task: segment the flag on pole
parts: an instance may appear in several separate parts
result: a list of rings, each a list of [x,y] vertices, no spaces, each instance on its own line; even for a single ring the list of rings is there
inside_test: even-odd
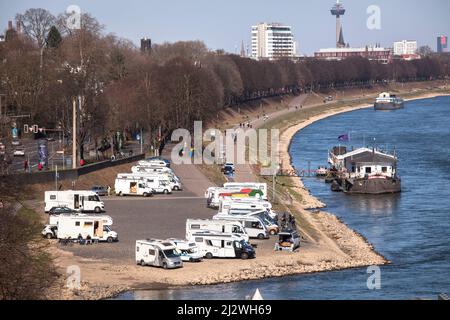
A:
[[[339,142],[340,141],[343,142],[348,142],[350,139],[349,134],[345,134],[338,137]]]

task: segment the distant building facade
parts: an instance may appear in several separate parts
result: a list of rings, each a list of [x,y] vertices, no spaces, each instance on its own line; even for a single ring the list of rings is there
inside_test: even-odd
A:
[[[151,53],[152,48],[151,39],[147,38],[143,38],[142,40],[141,38],[141,52],[144,53]]]
[[[366,58],[370,60],[375,61],[386,64],[391,62],[393,58],[393,53],[390,48],[386,48],[375,46],[369,46],[361,48],[352,48],[348,47],[344,48],[334,48],[320,49],[319,51],[315,52],[314,56],[316,59],[331,60],[342,60],[351,57],[361,57]]]
[[[394,55],[398,56],[409,55],[413,55],[417,53],[418,46],[417,41],[403,40],[401,41],[394,42],[393,51],[394,49]]]
[[[292,58],[295,56],[296,48],[291,26],[284,25],[279,23],[261,23],[252,27],[252,50],[251,57],[255,59],[266,59],[273,60],[284,57]]]
[[[437,53],[443,53],[448,52],[448,37],[443,35],[438,37],[437,38]]]

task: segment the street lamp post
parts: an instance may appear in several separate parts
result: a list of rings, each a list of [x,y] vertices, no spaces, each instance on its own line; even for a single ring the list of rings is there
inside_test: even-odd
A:
[[[77,144],[76,138],[77,140],[76,134],[77,126],[76,128],[77,123],[76,118],[77,114],[76,107],[77,99],[75,98],[73,98],[73,122],[72,135],[73,139],[72,152],[72,168],[75,169],[76,169],[77,165],[76,161],[77,157],[77,153],[76,142]]]

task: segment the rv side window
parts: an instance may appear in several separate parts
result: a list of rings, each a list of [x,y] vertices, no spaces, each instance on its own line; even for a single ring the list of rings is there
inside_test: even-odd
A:
[[[259,221],[255,222],[251,222],[252,228],[261,229],[262,229],[262,227]]]
[[[75,224],[75,226],[80,226],[80,222],[78,221],[76,221]]]
[[[366,167],[365,170],[366,174],[370,174],[371,172],[371,167]]]
[[[140,246],[136,247],[136,251],[139,252],[139,247]]]
[[[156,252],[154,249],[149,249],[149,255],[150,255],[154,256]]]
[[[87,226],[91,226],[94,224],[91,222],[85,222],[84,224],[85,228]]]
[[[50,200],[56,200],[56,195],[51,195],[50,198]]]
[[[200,229],[200,225],[198,224],[192,224],[191,227],[191,229]]]
[[[382,172],[385,173],[387,172],[387,167],[382,167]]]
[[[211,246],[213,246],[213,244],[211,240],[207,240],[205,241],[206,245]]]
[[[195,239],[195,243],[196,242],[202,243],[203,242],[203,238],[199,237],[196,237]]]
[[[232,243],[233,242],[229,241],[226,243],[226,247],[227,245],[228,247],[232,245]]]
[[[144,184],[139,184],[138,187],[141,188],[145,188]]]
[[[91,195],[93,196],[88,196],[88,201],[100,201],[97,195]]]

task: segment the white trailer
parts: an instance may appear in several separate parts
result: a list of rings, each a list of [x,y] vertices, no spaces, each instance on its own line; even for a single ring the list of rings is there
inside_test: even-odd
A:
[[[165,269],[170,269],[183,267],[183,263],[180,257],[174,244],[167,240],[162,240],[151,239],[147,240],[136,240],[135,258],[138,265],[145,266],[149,266],[162,267]]]
[[[242,237],[245,241],[249,242],[249,237],[245,230],[240,222],[236,221],[223,220],[195,219],[187,219],[186,224],[186,239],[190,238],[192,234],[201,231],[206,231],[228,233],[238,235]]]
[[[188,241],[195,242],[199,249],[199,251],[205,258],[210,259],[214,257],[221,258],[237,258],[246,259],[255,257],[255,250],[240,236],[232,234],[209,232],[198,232],[192,234]]]
[[[143,182],[147,187],[153,189],[155,193],[160,193],[169,194],[173,191],[169,181],[166,176],[160,175],[153,175],[145,173],[123,173],[117,175],[117,179],[123,179]]]
[[[67,207],[71,209],[83,212],[94,212],[99,213],[105,210],[104,206],[104,202],[100,200],[99,196],[93,191],[79,190],[80,191],[72,190],[65,191],[45,191],[45,212],[49,212],[51,208],[56,207]]]
[[[85,239],[89,238],[93,240],[112,242],[118,240],[118,236],[116,232],[112,231],[109,225],[104,225],[102,216],[84,215],[61,215],[58,220],[57,229],[57,235],[58,239],[77,239],[81,238]]]
[[[231,182],[229,182],[222,185],[226,188],[239,188],[243,189],[245,188],[252,189],[261,190],[263,194],[262,199],[267,200],[268,198],[267,183],[245,182],[247,183]]]
[[[152,196],[155,191],[153,188],[149,187],[147,183],[143,179],[130,176],[125,176],[119,177],[119,176],[115,179],[115,183],[114,187],[116,195],[122,196],[127,195],[143,196],[146,197]]]
[[[225,220],[239,222],[242,224],[246,232],[250,238],[265,239],[269,239],[269,231],[266,225],[259,217],[253,216],[226,215],[218,214],[214,216],[213,215],[213,219],[218,220]]]

